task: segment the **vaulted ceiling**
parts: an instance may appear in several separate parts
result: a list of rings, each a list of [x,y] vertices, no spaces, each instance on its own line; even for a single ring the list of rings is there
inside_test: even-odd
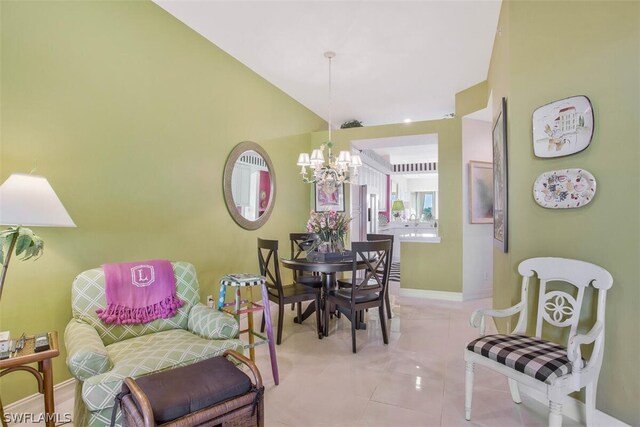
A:
[[[337,128],[344,121],[356,119],[367,125],[374,125],[443,118],[455,110],[454,99],[456,93],[486,79],[501,4],[500,0],[379,1],[249,1],[154,0],[164,9],[324,119],[329,120],[329,64],[323,52],[334,51],[336,55],[332,62],[332,125]]]

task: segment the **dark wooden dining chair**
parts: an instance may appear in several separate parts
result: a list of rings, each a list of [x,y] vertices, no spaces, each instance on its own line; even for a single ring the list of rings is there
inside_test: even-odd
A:
[[[320,307],[320,294],[321,288],[316,288],[297,283],[293,283],[283,287],[280,270],[278,254],[278,241],[262,239],[258,238],[258,258],[260,269],[260,274],[266,277],[266,282],[269,300],[278,304],[277,345],[281,344],[284,314],[284,305],[300,303],[306,301],[313,301],[316,309],[316,318],[318,334],[321,330]],[[265,324],[264,313],[260,330],[264,332]],[[300,305],[298,305],[298,319],[302,319]]]
[[[339,311],[351,320],[352,344],[352,351],[356,354],[356,327],[363,319],[363,314],[366,309],[378,307],[384,344],[388,344],[388,337],[384,310],[385,296],[387,289],[390,264],[391,240],[383,240],[379,241],[353,242],[351,249],[353,255],[352,262],[352,279],[348,288],[340,288],[330,291],[327,296],[327,304],[334,304]],[[365,263],[366,267],[362,277],[358,277],[359,268],[358,263]],[[325,310],[325,324],[329,323],[329,310]]]
[[[371,241],[390,240],[391,242],[391,248],[389,253],[388,260],[387,260],[390,266],[393,260],[393,254],[394,234],[367,234],[367,241]],[[392,314],[391,310],[389,293],[387,289],[385,297],[385,303],[387,316],[390,320],[392,318]]]
[[[389,266],[392,261],[394,236],[386,234],[367,234],[367,241],[374,241],[391,240],[391,247],[388,258],[385,263],[389,263]],[[390,320],[392,317],[390,302],[390,297],[387,289],[385,296],[385,304],[387,316]],[[351,288],[351,279],[339,279],[338,282],[338,286],[341,288]],[[380,269],[384,268],[385,266],[381,264]]]
[[[309,248],[308,245],[317,238],[317,234],[313,233],[289,233],[291,249],[291,259],[298,259],[306,256],[306,252]],[[306,272],[295,270],[293,270],[293,278],[294,282],[309,286],[316,288],[320,288],[322,285],[322,277],[316,272]]]

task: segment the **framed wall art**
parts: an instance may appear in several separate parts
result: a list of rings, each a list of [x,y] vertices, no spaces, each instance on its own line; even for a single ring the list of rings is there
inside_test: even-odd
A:
[[[591,144],[594,128],[594,115],[592,106],[588,96],[573,96],[544,105],[536,109],[532,114],[533,137],[534,156],[545,158],[558,157],[574,154],[584,150]]]
[[[501,101],[501,108],[492,131],[493,153],[493,191],[494,195],[493,204],[494,243],[506,253],[508,249],[508,195],[507,140],[507,121],[506,98],[503,97]]]
[[[469,161],[469,221],[473,224],[493,224],[493,166],[491,162],[473,161]]]
[[[323,212],[333,210],[338,212],[342,212],[345,210],[344,197],[344,184],[340,184],[334,192],[330,193],[325,192],[321,187],[316,184],[315,186],[315,212]]]

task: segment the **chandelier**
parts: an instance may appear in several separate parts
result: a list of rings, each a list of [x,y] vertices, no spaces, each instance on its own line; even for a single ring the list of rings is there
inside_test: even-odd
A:
[[[335,56],[335,52],[328,51],[323,54],[329,61],[329,116],[328,125],[329,137],[328,141],[322,144],[319,149],[314,149],[310,155],[307,153],[301,153],[298,158],[297,165],[301,167],[301,175],[305,183],[314,183],[320,187],[325,193],[330,194],[335,192],[341,184],[350,182],[350,168],[353,168],[353,178],[357,177],[358,171],[358,167],[362,166],[360,156],[356,154],[352,155],[349,151],[340,151],[337,157],[332,153],[333,143],[331,140],[331,107],[332,96],[331,67],[331,61]],[[311,167],[312,176],[308,176],[306,167]],[[328,159],[326,164],[324,154],[326,149]]]

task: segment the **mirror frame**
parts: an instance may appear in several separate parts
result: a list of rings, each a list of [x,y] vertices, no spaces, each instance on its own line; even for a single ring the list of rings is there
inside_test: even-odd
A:
[[[259,144],[249,141],[242,141],[233,148],[226,161],[224,169],[223,180],[223,189],[224,197],[227,209],[230,215],[237,224],[241,227],[248,230],[256,230],[265,224],[269,218],[273,210],[276,198],[275,171],[270,158],[266,152]],[[232,187],[232,177],[235,164],[242,154],[248,151],[255,151],[263,158],[267,166],[270,176],[270,200],[263,214],[257,220],[253,221],[247,219],[237,212],[233,198]]]

